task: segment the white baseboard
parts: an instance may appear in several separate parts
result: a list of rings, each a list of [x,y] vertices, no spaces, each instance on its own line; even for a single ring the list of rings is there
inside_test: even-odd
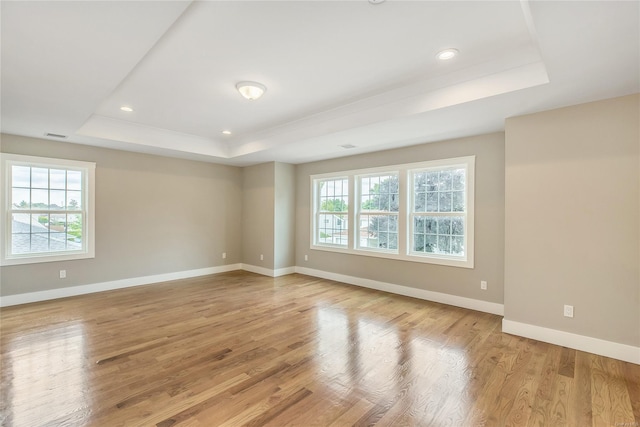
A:
[[[267,276],[272,277],[279,277],[284,275],[293,274],[295,271],[295,267],[291,267],[276,269],[275,270],[248,264],[241,264],[241,269],[247,271]]]
[[[640,347],[636,347],[600,339],[547,328],[503,319],[502,324],[502,328],[503,332],[574,349],[633,363],[640,364]]]
[[[368,279],[334,273],[302,267],[295,267],[295,272],[298,273],[341,282],[368,288],[416,298],[460,307],[503,316],[504,312],[504,306],[500,304],[458,296],[389,283]]]
[[[80,295],[124,288],[182,279],[214,274],[237,270],[241,269],[242,264],[231,264],[221,266],[147,276],[83,285],[60,288],[43,291],[19,294],[0,297],[0,307],[10,306]]]

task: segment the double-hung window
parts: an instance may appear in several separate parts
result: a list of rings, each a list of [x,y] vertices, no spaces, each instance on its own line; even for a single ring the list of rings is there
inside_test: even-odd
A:
[[[94,187],[95,163],[7,154],[1,154],[3,188],[2,231],[3,240],[1,250],[2,265],[9,265],[88,258],[94,257]]]
[[[398,172],[372,175],[357,176],[359,201],[359,207],[357,215],[358,233],[356,241],[359,249],[386,251],[393,253],[398,253],[398,225],[399,203],[399,189]]]
[[[315,187],[315,233],[314,240],[320,244],[325,245],[339,247],[347,247],[349,243],[349,225],[348,209],[349,199],[349,180],[345,177],[337,177],[335,178],[318,180]]]
[[[411,186],[411,200],[409,210],[410,241],[409,254],[416,256],[434,257],[439,259],[462,263],[468,263],[473,250],[473,218],[472,214],[473,198],[469,197],[470,191],[472,196],[473,182],[470,173],[473,169],[473,164],[467,160],[459,163],[443,162],[435,163],[429,167],[410,170],[408,180]]]
[[[473,268],[474,224],[474,180],[475,156],[389,166],[312,176],[312,234],[311,249],[333,251],[427,263]]]

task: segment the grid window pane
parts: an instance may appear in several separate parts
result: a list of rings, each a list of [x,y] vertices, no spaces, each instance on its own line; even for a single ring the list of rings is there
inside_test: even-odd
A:
[[[31,188],[48,189],[49,187],[49,170],[45,168],[40,168],[33,167],[31,170]]]
[[[360,209],[363,211],[399,212],[399,183],[397,174],[385,174],[377,176],[367,176],[359,178],[360,192]]]
[[[440,170],[416,171],[412,173],[412,185],[413,209],[410,213],[412,220],[412,228],[410,249],[414,252],[461,256],[465,255],[464,247],[465,243],[466,183],[466,168],[445,168]]]
[[[82,215],[76,214],[67,214],[67,248],[70,250],[78,250],[82,248],[83,236],[83,226]]]
[[[464,219],[461,217],[440,217],[416,215],[413,219],[413,242],[412,247],[414,252],[419,252],[441,254],[449,255],[464,256]]]
[[[318,200],[317,199],[316,234],[315,239],[318,244],[325,244],[332,245],[347,246],[349,238],[348,217],[348,197],[349,181],[345,178],[336,178],[316,181]]]
[[[319,221],[317,241],[320,243],[340,245],[346,245],[348,242],[348,232],[346,215],[322,214],[319,217]]]
[[[452,184],[453,190],[464,190],[465,188],[465,170],[463,169],[457,169],[453,171],[452,172]]]
[[[452,179],[451,172],[449,171],[441,171],[439,174],[439,180],[438,191],[450,191],[452,187]]]
[[[359,231],[359,247],[373,249],[381,249],[398,250],[398,245],[397,231],[398,227],[398,219],[397,215],[372,215],[362,214],[360,217],[361,227]]]
[[[50,201],[49,208],[53,210],[64,210],[66,205],[65,197],[67,193],[63,190],[50,190]]]
[[[451,194],[453,195],[452,202],[452,210],[455,212],[461,212],[465,211],[465,198],[464,191],[456,191]]]
[[[440,192],[438,193],[439,197],[438,203],[439,207],[438,211],[441,212],[451,212],[452,210],[452,195],[450,191],[446,191],[448,192]]]
[[[14,165],[12,168],[12,185],[14,188],[19,187],[26,188],[30,188],[31,184],[30,185],[31,179],[31,168],[27,166],[18,166]]]
[[[59,189],[63,190],[66,189],[66,171],[57,169],[50,169],[50,189]]]
[[[16,212],[11,212],[11,244],[8,249],[12,255],[39,254],[51,252],[79,251],[83,250],[83,219],[85,214],[82,210],[83,190],[82,191],[83,171],[71,171],[61,168],[48,168],[11,165],[11,198],[10,209],[14,211],[25,211],[24,215]]]
[[[31,204],[30,193],[30,189],[21,188],[17,188],[13,187],[12,190],[12,205],[11,203],[13,209],[30,209]]]
[[[31,189],[31,209],[48,209],[49,203],[49,191],[45,189]]]
[[[67,186],[66,188],[70,190],[81,190],[82,188],[82,172],[78,171],[68,170],[67,173]]]
[[[395,213],[399,211],[399,176],[395,173],[384,173],[378,175],[358,176],[357,183],[360,195],[359,200],[360,211],[357,219],[359,227],[356,244],[358,248],[398,251],[398,217]]]
[[[81,191],[67,191],[66,194],[67,206],[67,210],[78,210],[82,209],[82,195]]]

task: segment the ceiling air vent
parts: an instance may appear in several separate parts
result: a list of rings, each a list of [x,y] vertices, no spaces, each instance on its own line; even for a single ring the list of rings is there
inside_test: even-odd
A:
[[[48,137],[59,138],[65,138],[68,136],[59,134],[51,133],[47,133],[44,135]]]

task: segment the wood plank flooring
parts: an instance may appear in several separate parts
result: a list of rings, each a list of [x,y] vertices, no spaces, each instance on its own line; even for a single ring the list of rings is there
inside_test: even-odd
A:
[[[640,426],[640,366],[502,333],[499,316],[369,290],[297,274],[274,279],[245,272],[236,272],[6,308],[1,311],[1,358],[0,422],[4,426],[361,426]]]

